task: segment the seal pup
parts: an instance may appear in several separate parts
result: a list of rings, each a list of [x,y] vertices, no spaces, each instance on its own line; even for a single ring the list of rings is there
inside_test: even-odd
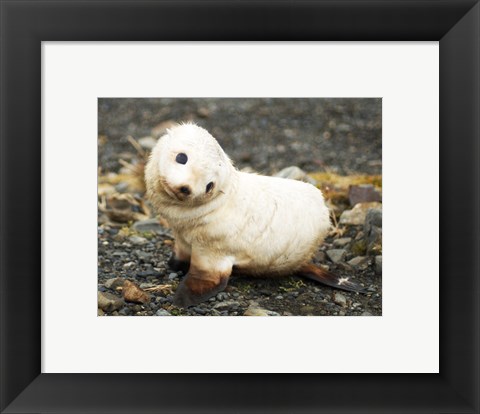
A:
[[[236,169],[215,138],[204,129],[192,123],[187,123],[168,129],[165,135],[160,138],[151,153],[145,171],[147,195],[159,214],[169,223],[175,239],[174,253],[168,265],[176,269],[189,269],[175,293],[174,304],[180,307],[195,305],[208,299],[225,289],[232,271],[254,276],[266,275],[279,276],[296,273],[333,287],[361,292],[363,288],[346,278],[340,278],[309,262],[331,227],[329,213],[320,190],[310,184],[293,180],[241,172]]]

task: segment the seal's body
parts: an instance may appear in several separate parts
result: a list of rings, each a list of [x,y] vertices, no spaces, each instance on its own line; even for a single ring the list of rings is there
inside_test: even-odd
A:
[[[148,196],[160,215],[167,220],[173,231],[175,239],[174,264],[189,263],[188,274],[178,288],[175,303],[180,306],[189,306],[207,299],[225,288],[233,268],[244,274],[257,275],[283,275],[298,272],[325,283],[354,290],[344,278],[340,283],[330,274],[325,279],[326,271],[307,264],[330,229],[329,213],[320,190],[310,184],[292,180],[246,173],[236,170],[216,140],[205,130],[193,124],[185,124],[171,128],[158,142],[152,153],[145,172]]]

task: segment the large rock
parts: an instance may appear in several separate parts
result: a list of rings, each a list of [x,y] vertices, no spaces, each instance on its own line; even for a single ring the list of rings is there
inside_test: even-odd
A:
[[[359,203],[354,206],[352,210],[345,210],[342,214],[340,218],[340,224],[349,225],[364,225],[367,214],[370,209],[381,209],[382,204],[378,202],[369,202],[367,203]]]

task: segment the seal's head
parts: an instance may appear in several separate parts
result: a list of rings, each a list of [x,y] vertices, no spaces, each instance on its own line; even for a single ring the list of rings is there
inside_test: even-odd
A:
[[[169,198],[171,202],[193,205],[203,204],[221,194],[228,181],[233,165],[216,140],[204,129],[194,124],[182,124],[167,130],[167,134],[161,137],[153,150],[146,169],[146,176],[147,188],[150,194],[163,194]]]

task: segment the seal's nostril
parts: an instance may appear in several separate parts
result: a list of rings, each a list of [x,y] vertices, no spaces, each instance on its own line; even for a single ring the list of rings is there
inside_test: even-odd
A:
[[[180,192],[185,195],[190,195],[190,191],[189,187],[185,186],[181,186],[183,187],[180,187]]]

